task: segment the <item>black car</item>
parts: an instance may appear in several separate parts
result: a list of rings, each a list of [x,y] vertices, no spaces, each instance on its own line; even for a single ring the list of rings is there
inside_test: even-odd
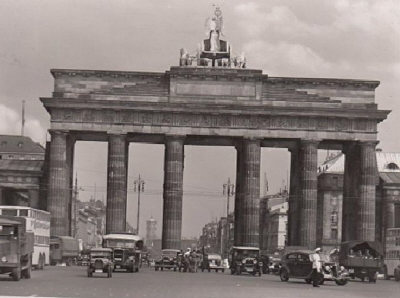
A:
[[[94,248],[90,250],[89,257],[89,262],[87,270],[87,273],[88,277],[92,277],[94,272],[95,273],[106,273],[108,278],[112,277],[113,266],[112,257],[112,250],[109,248]]]
[[[248,273],[248,274],[261,276],[262,272],[262,267],[263,265],[260,258],[260,252],[259,248],[254,247],[250,247],[234,246],[231,250],[229,256],[231,274],[235,274],[239,275],[243,273]]]
[[[175,271],[179,268],[178,263],[178,254],[180,254],[180,250],[172,249],[163,249],[161,258],[155,261],[155,271],[161,270],[162,271],[165,269],[172,269]]]
[[[299,251],[294,251],[287,253],[282,257],[281,262],[280,277],[281,281],[286,282],[291,278],[298,279],[304,279],[307,283],[311,283],[312,280],[311,277],[313,269],[312,262],[310,259],[310,255],[314,253],[313,251],[305,250]],[[321,259],[322,264],[321,265],[320,284],[323,284],[325,280],[335,281],[336,284],[341,286],[347,284],[348,279],[348,275],[347,271],[339,267],[336,263],[329,260],[329,256],[323,256],[322,254]]]

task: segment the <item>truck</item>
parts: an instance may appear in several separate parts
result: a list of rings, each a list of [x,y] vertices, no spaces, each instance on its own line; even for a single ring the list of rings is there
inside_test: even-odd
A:
[[[31,277],[32,258],[34,237],[32,232],[26,232],[26,225],[25,218],[19,218],[11,216],[4,216],[0,215],[0,274],[9,274],[14,281],[19,281],[23,277],[27,279]]]
[[[49,265],[49,259],[50,221],[50,213],[46,211],[24,206],[10,206],[0,205],[0,215],[12,216],[25,218],[26,228],[26,232],[32,232],[34,236],[34,242],[32,258],[32,267],[36,269],[44,269],[44,265]]]
[[[50,265],[65,264],[68,266],[72,265],[77,259],[79,255],[79,244],[78,240],[72,237],[68,236],[51,236],[50,241]]]

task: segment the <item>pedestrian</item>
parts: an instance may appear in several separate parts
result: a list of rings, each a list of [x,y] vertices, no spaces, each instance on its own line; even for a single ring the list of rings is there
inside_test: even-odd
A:
[[[316,248],[313,254],[310,254],[310,260],[312,263],[312,276],[311,274],[312,283],[313,287],[319,287],[319,286],[321,279],[321,274],[322,276],[321,269],[322,269],[321,258],[319,254],[321,252],[321,248]]]

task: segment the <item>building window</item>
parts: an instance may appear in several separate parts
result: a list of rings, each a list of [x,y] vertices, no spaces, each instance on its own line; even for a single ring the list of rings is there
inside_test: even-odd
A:
[[[335,241],[338,237],[338,230],[336,229],[331,229],[331,239],[335,239]]]
[[[331,197],[330,201],[331,205],[332,206],[336,206],[337,204],[337,197]]]
[[[398,165],[395,163],[392,162],[386,165],[387,170],[388,169],[393,170],[398,170],[400,169]]]
[[[331,225],[333,226],[337,226],[338,220],[338,215],[337,211],[333,211],[331,214]]]

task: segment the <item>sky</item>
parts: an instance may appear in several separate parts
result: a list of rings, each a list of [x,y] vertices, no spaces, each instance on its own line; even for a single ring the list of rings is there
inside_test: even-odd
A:
[[[400,0],[260,0],[254,1],[156,0],[67,0],[0,0],[0,134],[19,134],[21,127],[21,101],[26,100],[26,119],[25,134],[43,145],[49,125],[49,117],[38,98],[51,96],[54,82],[49,70],[55,68],[142,71],[165,71],[178,64],[179,49],[183,47],[194,53],[199,42],[205,38],[205,20],[214,13],[212,4],[220,5],[224,20],[224,38],[230,42],[236,54],[245,53],[249,68],[260,69],[270,76],[360,79],[378,80],[382,83],[376,90],[376,101],[379,108],[393,110],[388,118],[378,126],[379,147],[385,152],[400,152],[398,129],[400,121]],[[226,214],[226,197],[222,195],[222,185],[230,178],[234,184],[236,155],[234,148],[185,146],[183,221],[183,237],[199,236],[203,224]],[[146,182],[141,198],[140,231],[144,234],[145,220],[153,216],[158,222],[158,235],[160,235],[162,218],[163,145],[131,144],[129,149],[128,206],[128,221],[136,227],[137,197],[132,184],[139,174]],[[74,168],[81,189],[80,198],[85,201],[93,197],[105,200],[107,143],[78,142],[76,146]],[[270,193],[278,192],[286,184],[290,162],[287,150],[263,148],[261,170],[262,193],[267,176]]]

